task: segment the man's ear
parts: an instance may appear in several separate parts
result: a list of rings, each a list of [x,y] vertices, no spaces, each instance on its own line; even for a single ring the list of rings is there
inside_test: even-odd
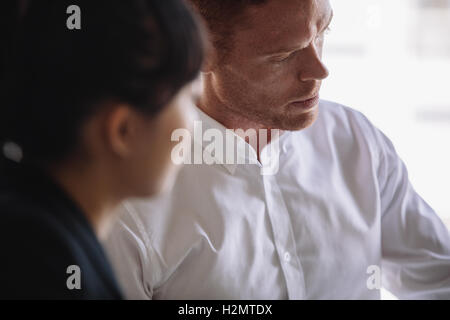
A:
[[[132,149],[133,144],[137,129],[136,117],[131,107],[124,105],[118,105],[111,108],[106,116],[105,123],[105,127],[106,141],[110,150],[119,157],[125,157],[129,155]]]
[[[204,74],[208,74],[212,72],[214,68],[214,63],[213,65],[212,57],[209,55],[208,54],[205,58],[205,59],[201,68],[201,72]]]
[[[218,58],[217,51],[212,42],[208,36],[208,40],[206,41],[205,56],[204,61],[202,65],[201,70],[202,73],[207,74],[214,71],[215,67],[217,64]]]

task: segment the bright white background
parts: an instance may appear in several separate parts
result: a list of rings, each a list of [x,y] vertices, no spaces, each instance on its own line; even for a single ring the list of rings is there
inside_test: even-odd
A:
[[[324,51],[324,60],[330,70],[330,77],[324,82],[321,94],[321,98],[338,102],[361,111],[392,140],[399,154],[406,164],[409,171],[411,182],[420,195],[431,205],[450,228],[450,32],[450,0],[330,0],[334,10],[334,18]]]
[[[409,171],[411,182],[420,195],[433,207],[450,229],[450,28],[450,0],[331,0],[335,15],[324,51],[324,60],[330,70],[330,76],[324,83],[321,95],[324,99],[336,101],[361,111],[392,140]],[[382,299],[396,299],[389,292],[382,290]]]

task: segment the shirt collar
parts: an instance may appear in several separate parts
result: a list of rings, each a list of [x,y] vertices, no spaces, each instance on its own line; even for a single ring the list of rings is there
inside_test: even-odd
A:
[[[285,132],[279,136],[274,137],[270,143],[262,149],[260,160],[259,162],[255,149],[240,136],[235,133],[234,130],[228,129],[223,125],[208,115],[196,106],[196,109],[203,133],[209,129],[215,129],[220,131],[225,139],[227,138],[233,142],[235,152],[234,153],[234,161],[227,161],[226,156],[222,157],[218,156],[210,150],[206,150],[207,143],[200,142],[202,145],[202,152],[207,152],[211,157],[215,159],[216,163],[225,167],[230,174],[234,174],[236,170],[237,166],[244,164],[256,165],[263,171],[269,172],[273,171],[273,168],[278,167],[280,154],[283,149],[281,145],[289,134],[289,132]],[[224,140],[223,147],[226,148],[226,143]],[[194,143],[200,143],[195,138]]]

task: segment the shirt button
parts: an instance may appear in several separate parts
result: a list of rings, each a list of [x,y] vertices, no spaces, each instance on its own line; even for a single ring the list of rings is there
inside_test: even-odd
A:
[[[291,256],[289,252],[286,252],[284,255],[284,259],[286,262],[290,262],[291,258]]]

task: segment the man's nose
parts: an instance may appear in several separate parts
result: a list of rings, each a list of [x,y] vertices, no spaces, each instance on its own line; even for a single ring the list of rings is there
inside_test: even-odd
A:
[[[313,45],[310,45],[306,50],[305,55],[305,59],[301,62],[299,78],[303,82],[315,80],[322,80],[328,77],[329,73],[328,69],[322,61],[321,54],[321,50]]]

